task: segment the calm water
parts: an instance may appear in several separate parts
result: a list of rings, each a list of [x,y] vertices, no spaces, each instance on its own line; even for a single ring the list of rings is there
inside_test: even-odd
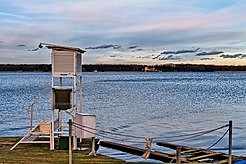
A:
[[[246,73],[139,73],[112,73],[99,72],[95,73],[84,73],[83,80],[83,111],[89,113],[97,115],[97,125],[98,129],[113,132],[137,136],[158,138],[172,135],[187,134],[199,131],[216,128],[227,124],[229,120],[233,120],[233,153],[237,155],[246,155],[246,143],[245,139],[246,135],[246,83]],[[50,101],[51,73],[0,73],[0,136],[21,136],[25,135],[29,127],[29,119],[28,110],[32,101],[40,94],[41,98],[36,102],[35,119],[35,123],[51,117],[50,106]],[[222,136],[226,129],[222,129],[205,136],[200,137],[190,140],[174,142],[190,146],[206,148],[211,145]],[[100,148],[99,153],[112,156],[126,160],[135,161],[144,161],[139,157],[108,149]],[[112,136],[124,143],[143,148],[145,145],[142,139],[118,137]],[[213,148],[219,151],[227,152],[227,142],[228,138],[227,136]],[[164,151],[168,150],[153,144],[153,150]],[[109,138],[99,137],[105,140],[113,140]],[[162,138],[154,141],[165,141]]]

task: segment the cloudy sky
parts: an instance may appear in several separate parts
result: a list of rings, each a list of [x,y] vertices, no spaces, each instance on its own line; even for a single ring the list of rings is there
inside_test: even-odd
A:
[[[143,64],[188,63],[202,64],[213,64],[246,65],[246,0],[129,0],[44,0],[40,1],[32,0],[0,0],[0,63],[50,63],[50,50],[44,49],[37,49],[38,44],[42,42],[82,48],[87,51],[83,57],[83,63],[90,64],[98,63]]]

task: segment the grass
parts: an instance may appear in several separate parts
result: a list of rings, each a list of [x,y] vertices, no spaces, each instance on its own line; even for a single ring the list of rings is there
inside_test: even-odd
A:
[[[68,162],[68,150],[58,150],[50,151],[49,149],[49,145],[45,144],[21,144],[17,146],[14,150],[10,151],[10,148],[21,138],[10,138],[0,137],[0,164],[11,164],[9,163],[18,164],[25,164],[34,164],[32,163],[39,164],[51,164],[49,163],[56,164],[67,164]],[[89,151],[73,151],[73,164],[80,163],[125,163],[125,161],[120,160],[102,155],[99,154],[98,153],[96,157],[90,156],[88,156]]]

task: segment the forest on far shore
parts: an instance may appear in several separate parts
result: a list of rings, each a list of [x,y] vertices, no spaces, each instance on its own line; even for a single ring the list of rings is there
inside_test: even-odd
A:
[[[119,71],[130,72],[132,71],[137,72],[221,72],[228,72],[230,71],[235,72],[239,71],[242,72],[246,72],[246,66],[241,66],[211,65],[187,64],[174,64],[152,65],[138,65],[132,64],[128,65],[120,64],[84,64],[86,65],[82,65],[82,71],[85,72],[108,72],[112,71],[115,72]],[[0,64],[0,72],[50,72],[51,70],[51,64]]]

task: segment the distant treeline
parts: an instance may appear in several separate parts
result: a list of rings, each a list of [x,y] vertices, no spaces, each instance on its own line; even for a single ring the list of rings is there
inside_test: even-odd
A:
[[[206,72],[227,71],[245,71],[246,73],[246,66],[226,66],[210,65],[206,65],[184,64],[175,64],[153,65],[133,65],[135,64],[128,65],[106,64],[87,64],[82,66],[83,72],[95,72],[120,71],[124,71],[147,72]],[[19,72],[50,72],[51,70],[51,65],[49,64],[0,64],[0,71],[3,72],[14,72],[12,71]]]
[[[50,72],[51,70],[51,64],[0,64],[0,71],[3,72]]]
[[[97,72],[112,71],[130,71],[149,72],[205,72],[234,71],[245,71],[246,73],[246,66],[226,66],[210,65],[182,64],[173,64],[153,65],[107,65],[100,64],[96,65],[83,65],[83,71],[86,72],[99,71]]]
[[[117,71],[125,71],[123,72],[128,71],[126,72],[131,71],[137,72],[144,71],[144,67],[145,69],[146,65],[125,65],[103,64],[96,64],[92,65],[82,65],[83,72],[91,72],[96,71],[100,72]]]

